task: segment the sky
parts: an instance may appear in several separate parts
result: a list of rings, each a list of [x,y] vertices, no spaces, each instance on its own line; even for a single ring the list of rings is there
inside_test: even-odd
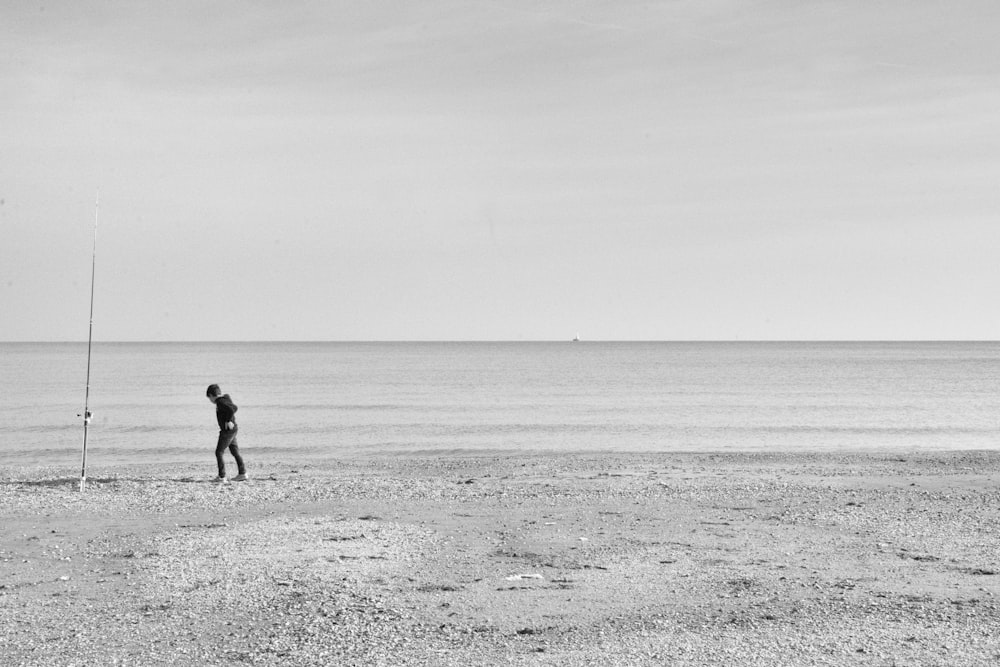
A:
[[[445,0],[340,2],[15,0],[0,7],[0,341],[87,341],[96,222],[94,341],[363,340],[669,340],[1000,340],[1000,39],[1000,3],[951,1],[692,0],[688,1]]]

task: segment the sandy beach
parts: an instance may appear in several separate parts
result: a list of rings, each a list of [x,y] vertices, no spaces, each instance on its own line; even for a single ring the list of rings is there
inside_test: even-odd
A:
[[[902,454],[700,454],[359,458],[320,465],[257,465],[249,483],[213,484],[210,455],[199,466],[91,469],[86,493],[79,493],[74,469],[0,468],[0,654],[4,665],[854,665],[986,665],[1000,662],[1000,452]]]

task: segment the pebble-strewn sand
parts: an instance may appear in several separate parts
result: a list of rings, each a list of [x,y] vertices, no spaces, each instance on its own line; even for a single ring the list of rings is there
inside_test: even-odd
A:
[[[86,493],[79,494],[72,470],[0,468],[0,664],[7,665],[644,665],[995,665],[1000,657],[1000,452],[860,455],[651,455],[356,459],[320,466],[256,465],[250,483],[213,484],[210,451],[199,467],[92,470]]]

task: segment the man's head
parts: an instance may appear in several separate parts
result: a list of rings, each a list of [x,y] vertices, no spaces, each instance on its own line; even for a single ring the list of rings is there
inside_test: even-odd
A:
[[[208,386],[206,391],[206,395],[211,402],[215,403],[217,398],[222,394],[220,387],[216,384],[212,384]]]

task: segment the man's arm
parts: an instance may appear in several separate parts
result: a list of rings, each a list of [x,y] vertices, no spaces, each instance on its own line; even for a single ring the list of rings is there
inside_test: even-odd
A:
[[[232,430],[235,425],[234,415],[238,408],[230,399],[221,396],[217,401],[216,405],[222,421],[227,429]]]

